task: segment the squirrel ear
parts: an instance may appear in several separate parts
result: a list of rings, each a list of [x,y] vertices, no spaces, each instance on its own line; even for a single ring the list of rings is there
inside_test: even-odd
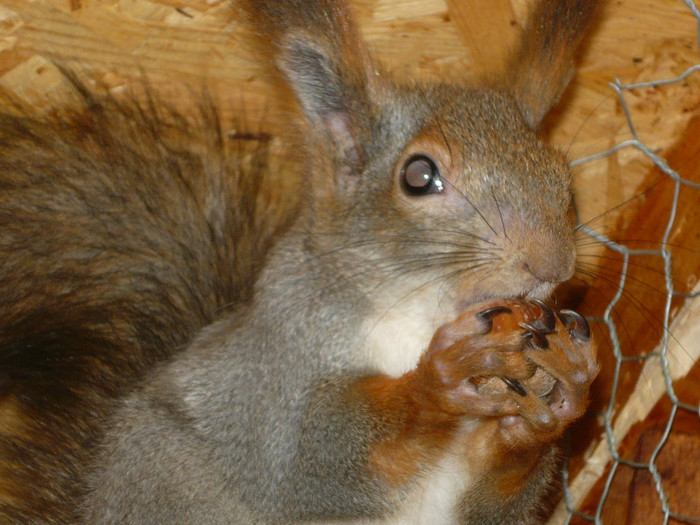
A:
[[[574,59],[580,43],[593,18],[594,13],[599,2],[595,0],[541,0],[531,13],[528,24],[523,32],[519,50],[512,56],[505,73],[505,85],[509,86],[519,105],[523,115],[532,128],[537,128],[546,114],[558,101],[574,74]]]
[[[339,172],[355,172],[364,158],[363,139],[369,136],[371,106],[369,94],[374,65],[353,22],[350,9],[345,0],[239,0],[257,34],[260,44],[257,51],[268,55],[268,59],[276,66],[295,95],[315,137],[327,142]]]
[[[338,57],[333,48],[323,48],[323,43],[316,40],[312,41],[302,36],[290,35],[283,43],[277,60],[279,69],[283,72],[296,96],[307,119],[314,128],[321,131],[331,142],[331,146],[341,166],[355,169],[359,168],[364,157],[361,136],[362,124],[368,111],[365,70],[356,63],[351,67],[346,64],[343,56]]]
[[[323,114],[344,111],[347,105],[345,90],[343,86],[342,73],[337,70],[337,65],[329,57],[327,53],[317,48],[317,44],[303,38],[291,36],[284,44],[277,64],[286,76],[296,95],[309,121],[313,122],[318,120]]]

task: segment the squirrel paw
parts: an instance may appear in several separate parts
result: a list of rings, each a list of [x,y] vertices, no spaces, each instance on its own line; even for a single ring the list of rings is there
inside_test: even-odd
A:
[[[582,415],[586,408],[589,388],[599,369],[595,353],[595,346],[591,340],[589,325],[582,315],[570,310],[562,310],[554,316],[554,327],[550,330],[542,330],[537,324],[532,332],[532,323],[525,323],[521,326],[529,333],[534,333],[533,337],[527,336],[529,343],[523,351],[528,360],[533,363],[548,376],[552,378],[552,387],[546,396],[537,396],[527,389],[519,404],[520,408],[519,414],[522,418],[504,418],[501,422],[502,428],[522,441],[534,440],[539,441],[552,439],[560,435],[568,424]],[[549,309],[544,304],[537,304],[542,308]]]
[[[435,401],[445,413],[497,419],[505,437],[520,442],[545,441],[557,437],[570,422],[581,415],[585,409],[588,389],[598,370],[594,347],[590,340],[590,330],[584,318],[575,312],[566,309],[556,314],[541,301],[503,300],[473,306],[454,321],[438,329],[419,367],[433,391]]]

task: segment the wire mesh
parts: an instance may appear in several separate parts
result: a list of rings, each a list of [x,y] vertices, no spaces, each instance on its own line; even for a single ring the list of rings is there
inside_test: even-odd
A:
[[[604,430],[604,435],[596,450],[588,456],[600,461],[598,476],[590,476],[574,488],[573,484],[582,480],[569,475],[567,467],[563,472],[565,510],[553,519],[554,523],[569,523],[575,518],[596,523],[604,523],[603,508],[613,489],[613,479],[621,466],[647,471],[651,476],[661,507],[661,515],[647,517],[645,523],[700,523],[700,515],[690,516],[676,511],[667,494],[665,474],[660,470],[657,461],[660,453],[668,441],[679,411],[686,411],[700,416],[700,408],[679,398],[673,385],[679,373],[672,373],[670,345],[674,343],[672,319],[672,303],[675,298],[692,299],[700,292],[688,293],[678,290],[673,268],[673,251],[668,239],[679,217],[679,195],[683,186],[692,191],[700,190],[700,184],[686,179],[640,138],[635,127],[635,115],[628,105],[625,96],[629,92],[680,83],[692,74],[700,74],[700,64],[689,67],[677,77],[624,85],[617,79],[609,85],[616,96],[627,122],[632,138],[618,143],[612,148],[574,161],[571,166],[579,166],[614,155],[627,148],[634,148],[647,157],[673,184],[672,200],[667,204],[668,216],[659,220],[666,220],[664,232],[655,249],[636,249],[626,243],[614,241],[605,233],[580,222],[579,230],[616,253],[622,262],[616,291],[600,316],[589,318],[593,322],[600,322],[607,330],[609,342],[601,351],[612,350],[615,362],[610,398],[601,417]],[[630,266],[636,257],[657,257],[663,264],[665,302],[663,308],[661,337],[653,352],[629,356],[619,336],[622,321],[613,315],[619,302],[630,285],[628,281]],[[660,437],[654,446],[648,461],[641,462],[626,460],[620,452],[620,443],[630,428],[631,424],[620,424],[621,414],[619,394],[620,377],[623,364],[631,361],[644,362],[642,378],[647,381],[656,374],[664,394],[670,400],[671,409]],[[584,496],[595,482],[600,482],[602,477],[603,487],[593,512],[589,503],[587,511],[581,510]],[[692,0],[679,0],[691,12],[697,24],[697,40],[700,48],[700,11]],[[700,497],[700,486],[694,493],[687,496],[697,501]],[[697,206],[700,202],[700,192],[694,200]],[[689,462],[686,468],[693,468],[693,462]],[[697,360],[697,348],[692,359]],[[694,347],[700,345],[696,339]],[[688,347],[681,350],[688,353]]]

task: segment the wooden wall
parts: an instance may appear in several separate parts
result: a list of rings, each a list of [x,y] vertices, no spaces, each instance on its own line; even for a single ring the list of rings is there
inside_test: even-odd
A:
[[[73,63],[111,86],[120,87],[145,73],[153,85],[171,89],[176,85],[202,86],[204,82],[225,100],[233,112],[243,103],[250,121],[266,120],[266,125],[274,129],[275,117],[269,110],[268,90],[250,53],[246,31],[237,18],[237,10],[226,0],[0,0],[0,93],[9,92],[40,107],[47,105],[47,93],[53,97],[65,87],[50,60]],[[550,125],[552,142],[562,145],[573,158],[603,150],[629,134],[617,100],[606,84],[617,77],[624,83],[675,76],[697,59],[696,25],[688,8],[679,0],[610,0],[601,14],[600,22],[580,60],[580,71]],[[527,13],[527,0],[357,0],[352,2],[364,33],[373,48],[397,75],[407,76],[471,75],[498,61]],[[675,142],[700,104],[699,74],[682,83],[659,90],[652,89],[630,94],[630,104],[637,114],[639,130],[655,149],[663,150]],[[577,190],[584,216],[595,216],[631,196],[649,166],[633,152],[627,152],[589,167],[577,178]],[[187,90],[172,95],[182,104],[187,104]]]

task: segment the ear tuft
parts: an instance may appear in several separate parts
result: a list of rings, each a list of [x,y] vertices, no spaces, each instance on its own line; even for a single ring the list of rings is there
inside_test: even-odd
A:
[[[528,24],[523,33],[519,49],[513,56],[505,73],[505,85],[509,86],[519,105],[523,115],[532,128],[537,128],[547,113],[558,101],[574,74],[574,59],[583,38],[591,24],[598,4],[598,0],[541,0],[530,15]]]
[[[285,75],[301,105],[306,117],[310,122],[319,124],[325,114],[347,111],[347,98],[350,94],[345,92],[342,79],[342,72],[337,70],[337,65],[321,49],[317,48],[315,43],[302,38],[291,36],[282,46],[281,56],[277,60],[279,68]]]
[[[363,161],[363,139],[368,140],[372,109],[370,84],[377,80],[369,73],[375,71],[374,64],[356,28],[345,0],[243,0],[251,22],[260,29],[259,36],[267,52],[295,96],[306,119],[311,125],[314,140],[325,141],[333,158],[337,173],[356,172]]]
[[[342,166],[355,170],[361,166],[363,157],[359,127],[368,110],[364,83],[362,78],[354,78],[348,75],[348,71],[341,69],[343,65],[331,59],[320,43],[292,36],[283,44],[278,66],[285,75],[300,104],[305,115],[310,124],[321,131],[330,141],[336,157]]]

